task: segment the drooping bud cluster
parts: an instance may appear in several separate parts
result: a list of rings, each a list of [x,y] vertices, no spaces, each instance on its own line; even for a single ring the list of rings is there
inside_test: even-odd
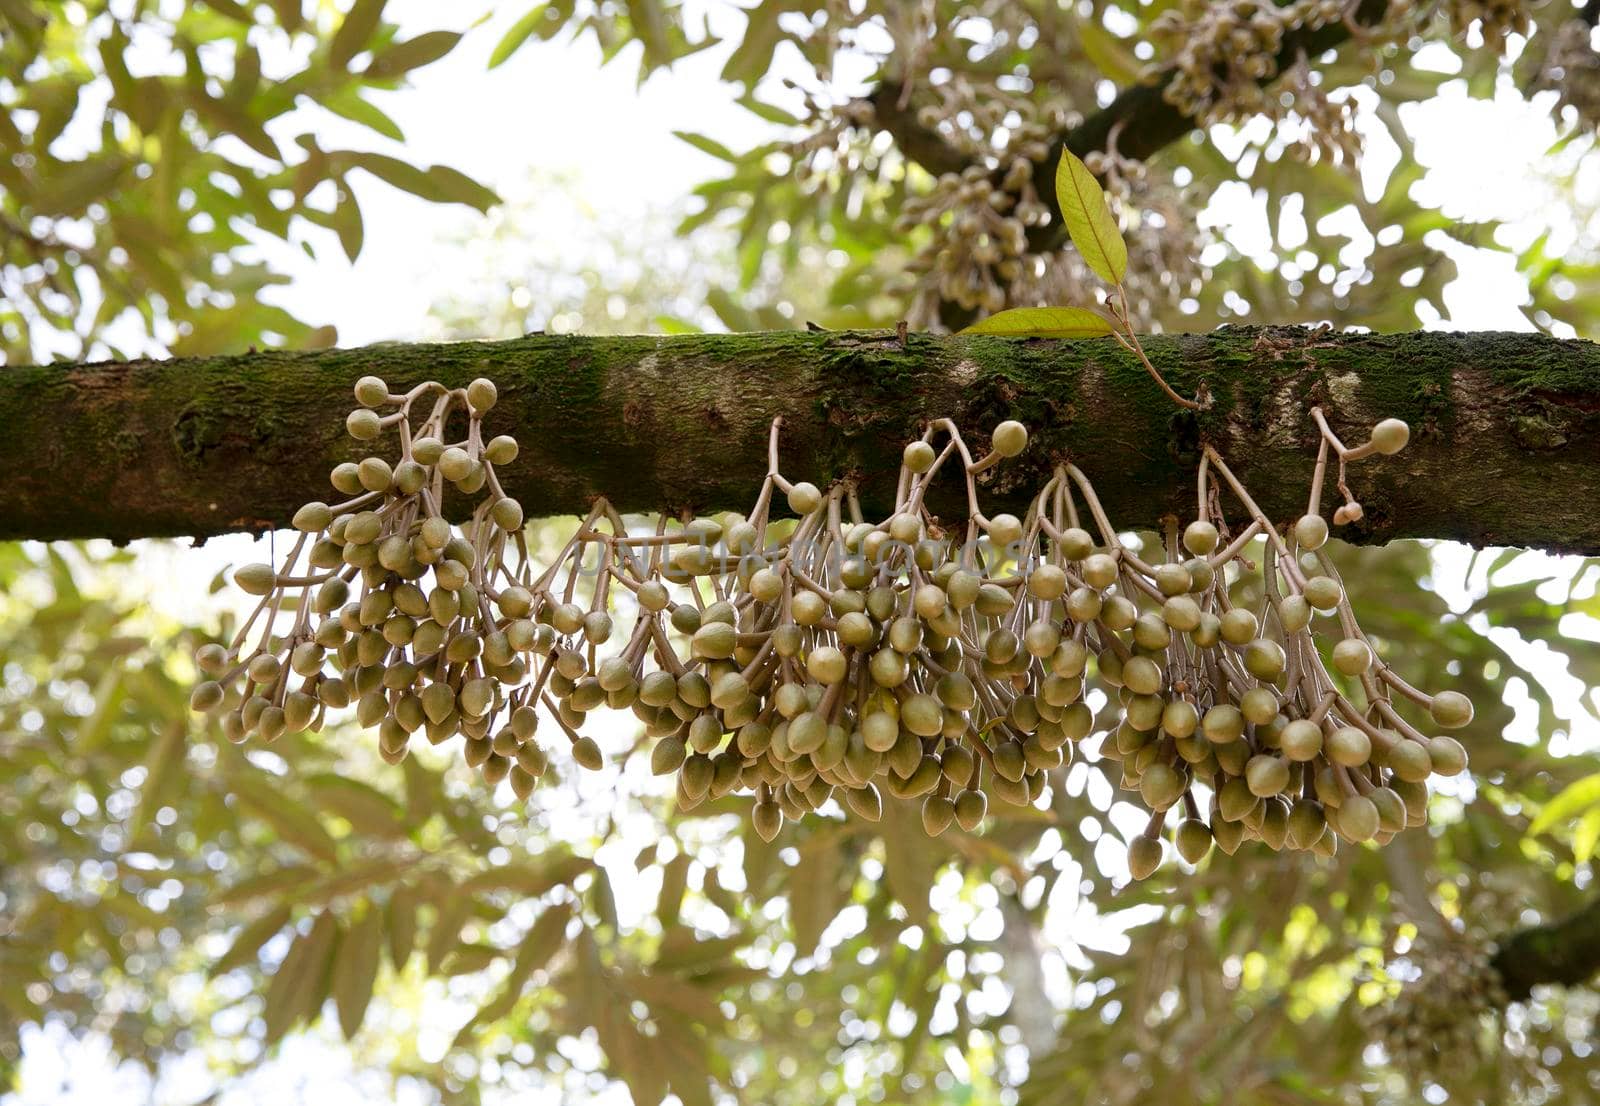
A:
[[[1184,114],[1205,124],[1233,120],[1261,112],[1275,118],[1281,113],[1263,84],[1279,74],[1279,56],[1287,32],[1304,28],[1314,29],[1345,18],[1348,5],[1342,0],[1299,0],[1281,5],[1271,0],[1189,0],[1164,12],[1151,24],[1150,35],[1164,50],[1163,64],[1177,69],[1164,88],[1163,96]]]
[[[1513,34],[1527,36],[1531,27],[1530,5],[1524,0],[1449,0],[1445,5],[1453,34],[1464,36],[1475,23],[1479,26],[1485,45],[1497,55],[1505,52],[1507,38]]]
[[[1420,945],[1406,955],[1417,973],[1414,980],[1403,985],[1391,1001],[1377,1008],[1371,1019],[1374,1039],[1382,1043],[1392,1063],[1418,1081],[1446,1079],[1453,1073],[1474,1071],[1479,1063],[1485,1017],[1503,1010],[1509,1001],[1502,981],[1486,949],[1464,938],[1452,938]]]
[[[1339,522],[1360,516],[1344,480],[1346,462],[1406,445],[1406,424],[1387,419],[1363,446],[1346,448],[1313,410],[1322,438],[1308,514],[1282,529],[1266,519],[1214,450],[1200,467],[1197,521],[1167,526],[1164,559],[1148,563],[1108,520],[1085,473],[1059,463],[1022,518],[980,510],[976,477],[1026,448],[1028,431],[1013,421],[994,428],[989,453],[975,460],[954,423],[939,419],[905,449],[892,511],[868,521],[852,487],[792,483],[779,471],[779,422],[773,422],[766,475],[751,511],[633,530],[601,500],[547,569],[531,564],[521,532],[521,508],[503,494],[493,468],[516,456],[511,438],[484,440],[479,422],[495,396],[487,380],[457,392],[426,384],[397,397],[368,377],[349,427],[363,441],[398,430],[400,463],[371,458],[333,472],[346,503],[306,505],[294,519],[303,535],[282,566],[246,565],[235,580],[261,599],[267,627],[245,648],[253,617],[232,647],[202,649],[196,709],[217,710],[234,740],[320,726],[327,711],[354,702],[360,723],[377,726],[384,757],[398,761],[418,732],[435,744],[462,733],[467,762],[526,797],[547,763],[535,736],[541,716],[555,720],[579,766],[599,767],[600,748],[580,731],[599,708],[632,711],[650,737],[653,770],[675,776],[682,807],[740,790],[755,794],[754,825],[765,836],[835,797],[867,819],[880,815],[883,793],[920,798],[926,831],[978,826],[991,798],[1018,805],[1039,800],[1049,776],[1097,731],[1095,681],[1117,709],[1098,754],[1122,760],[1122,785],[1154,813],[1128,862],[1139,878],[1158,867],[1169,811],[1180,811],[1175,846],[1194,863],[1216,842],[1230,854],[1245,839],[1331,854],[1336,838],[1379,841],[1424,819],[1429,774],[1461,772],[1466,754],[1452,738],[1424,736],[1393,707],[1392,695],[1416,702],[1444,729],[1468,724],[1473,708],[1459,693],[1423,694],[1394,675],[1363,637],[1324,545],[1329,531],[1317,508],[1331,452],[1338,454]],[[967,483],[968,521],[950,530],[926,508],[928,487],[949,466]],[[484,497],[459,533],[439,512],[446,485]],[[1245,554],[1263,536],[1259,608],[1234,603],[1242,580],[1255,578]],[[1219,473],[1250,518],[1236,530],[1226,521],[1213,475]],[[1332,631],[1331,668],[1324,665],[1314,634],[1319,616]],[[449,442],[450,411],[467,409],[466,437]],[[434,406],[413,432],[412,405],[436,395]],[[270,633],[279,609],[294,612],[287,634]],[[619,634],[613,610],[633,623]]]

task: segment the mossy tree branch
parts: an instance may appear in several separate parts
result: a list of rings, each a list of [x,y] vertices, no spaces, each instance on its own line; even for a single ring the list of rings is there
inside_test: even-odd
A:
[[[38,539],[212,534],[285,525],[299,503],[334,496],[326,476],[332,464],[362,455],[342,429],[355,379],[374,372],[398,388],[432,377],[455,385],[486,374],[503,396],[486,428],[517,434],[524,453],[504,475],[530,516],[580,512],[602,494],[625,510],[748,509],[764,475],[766,433],[772,416],[784,416],[783,463],[792,479],[855,478],[870,505],[887,502],[902,444],[933,417],[949,415],[978,439],[1001,418],[1021,418],[1035,433],[1024,456],[983,476],[985,503],[1019,512],[1057,459],[1072,458],[1090,472],[1118,526],[1152,525],[1169,512],[1192,516],[1194,468],[1202,441],[1217,446],[1275,519],[1301,514],[1318,436],[1305,412],[1315,402],[1331,410],[1335,429],[1353,443],[1381,416],[1404,417],[1415,431],[1407,451],[1351,470],[1367,517],[1343,535],[1362,542],[1418,536],[1600,553],[1600,345],[1521,333],[1346,335],[1296,328],[1226,328],[1204,335],[1151,336],[1144,341],[1152,361],[1182,394],[1207,386],[1216,403],[1198,415],[1176,410],[1131,357],[1109,339],[1074,342],[840,332],[610,338],[539,336],[504,342],[377,346],[317,352],[267,352],[204,359],[8,368],[0,376],[0,537]],[[948,520],[964,513],[961,484],[950,480],[929,504]]]

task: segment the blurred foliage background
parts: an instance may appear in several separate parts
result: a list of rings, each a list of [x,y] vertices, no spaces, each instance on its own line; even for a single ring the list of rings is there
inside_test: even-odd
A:
[[[543,787],[528,804],[482,791],[443,748],[386,767],[369,737],[345,725],[262,748],[234,748],[188,714],[189,652],[227,623],[184,625],[143,599],[184,556],[170,547],[0,545],[0,1092],[51,1102],[29,1075],[95,1044],[152,1102],[326,1100],[331,1090],[376,1101],[856,1102],[1527,1103],[1597,1101],[1594,991],[1557,989],[1472,1021],[1476,1062],[1426,1072],[1398,1067],[1374,1023],[1403,985],[1425,988],[1420,951],[1474,949],[1587,902],[1599,829],[1600,561],[1410,543],[1338,552],[1369,628],[1407,677],[1474,695],[1473,780],[1439,794],[1429,829],[1322,864],[1253,846],[1129,886],[1123,844],[1142,827],[1092,753],[1063,773],[1039,808],[927,843],[914,810],[890,804],[882,824],[812,819],[765,846],[732,802],[681,813],[655,787],[622,719],[605,739],[620,769]],[[1030,142],[1092,114],[1150,65],[1176,61],[1218,4],[762,1],[749,9],[658,0],[526,3],[494,29],[493,65],[530,65],[535,42],[591,39],[641,78],[728,42],[727,93],[771,127],[770,141],[734,151],[685,122],[685,139],[727,166],[678,207],[600,214],[560,176],[508,183],[509,202],[455,169],[322,144],[319,112],[403,140],[382,96],[458,46],[458,30],[399,31],[381,0],[0,1],[0,352],[6,362],[328,344],[332,327],[273,306],[262,236],[315,253],[326,227],[349,257],[364,245],[351,175],[487,214],[462,239],[418,248],[475,251],[482,275],[438,304],[427,326],[442,337],[874,325],[937,324],[952,274],[975,278],[981,307],[1084,294],[1072,254],[1040,240],[1010,254],[961,229],[972,202],[962,185],[1006,171]],[[1238,319],[1406,330],[1437,318],[1460,244],[1500,250],[1528,281],[1527,321],[1561,335],[1592,334],[1599,305],[1593,213],[1581,198],[1595,165],[1594,4],[1406,4],[1404,32],[1297,59],[1286,99],[1219,98],[1204,129],[1119,172],[1112,189],[1134,249],[1138,309],[1151,328],[1200,329]],[[1531,237],[1460,217],[1424,188],[1400,110],[1443,94],[1528,97],[1557,121],[1544,229]],[[541,226],[591,224],[583,251],[543,243]],[[1264,237],[1226,217],[1241,193],[1269,215]],[[571,522],[547,520],[532,535],[554,544]]]

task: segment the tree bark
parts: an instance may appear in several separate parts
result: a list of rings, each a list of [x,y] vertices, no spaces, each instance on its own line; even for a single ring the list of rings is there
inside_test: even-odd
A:
[[[203,359],[22,367],[0,371],[0,538],[202,536],[283,525],[307,499],[333,499],[327,470],[366,451],[342,430],[355,379],[374,372],[398,389],[432,378],[457,386],[481,374],[497,382],[502,399],[485,428],[517,435],[524,450],[503,476],[530,516],[581,512],[601,494],[624,510],[748,509],[764,476],[769,420],[783,415],[782,470],[793,479],[855,479],[869,508],[881,509],[892,495],[900,448],[932,418],[950,415],[980,448],[997,420],[1018,417],[1034,432],[1025,454],[981,477],[985,509],[1020,511],[1057,461],[1071,458],[1090,473],[1115,524],[1132,529],[1194,512],[1194,471],[1202,441],[1216,445],[1275,520],[1302,514],[1318,438],[1306,410],[1320,403],[1350,445],[1381,417],[1404,417],[1414,430],[1405,452],[1353,466],[1349,480],[1367,515],[1340,535],[1364,543],[1413,536],[1600,553],[1600,345],[1523,333],[1348,335],[1297,328],[1226,328],[1206,334],[1149,337],[1148,354],[1181,394],[1207,387],[1215,403],[1199,415],[1178,410],[1113,340],[1061,341],[834,332],[612,338],[535,336],[505,342],[378,346],[315,352],[265,352]],[[947,521],[964,516],[964,493],[955,479],[943,481],[929,505]],[[1331,474],[1324,513],[1335,505]]]

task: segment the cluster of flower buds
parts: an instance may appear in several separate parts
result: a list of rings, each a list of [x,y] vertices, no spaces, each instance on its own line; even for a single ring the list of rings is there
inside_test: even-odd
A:
[[[1279,74],[1279,56],[1287,31],[1324,26],[1346,17],[1348,5],[1342,0],[1296,0],[1282,5],[1271,0],[1186,0],[1164,12],[1150,26],[1151,37],[1166,50],[1161,66],[1171,65],[1176,70],[1165,86],[1163,96],[1186,115],[1203,123],[1230,121],[1260,113],[1276,118],[1280,113],[1264,84]]]
[[[1464,937],[1449,936],[1413,949],[1407,956],[1416,978],[1403,985],[1391,1001],[1377,1008],[1372,1017],[1373,1037],[1382,1043],[1393,1065],[1417,1080],[1448,1080],[1451,1074],[1474,1071],[1479,1067],[1485,1020],[1509,1004],[1504,985],[1486,949]]]
[[[353,496],[341,504],[309,503],[294,519],[303,536],[282,566],[244,566],[235,580],[262,600],[263,629],[247,647],[253,616],[230,649],[202,648],[195,707],[218,712],[234,740],[320,726],[327,710],[354,702],[360,723],[377,726],[384,757],[398,761],[418,732],[435,744],[462,733],[467,761],[526,798],[548,761],[535,736],[542,718],[553,719],[581,767],[598,767],[601,749],[580,731],[594,710],[631,711],[644,727],[655,772],[674,775],[682,807],[737,791],[754,793],[753,823],[763,837],[834,798],[869,820],[880,815],[884,792],[921,800],[926,831],[977,827],[992,798],[1019,806],[1037,801],[1078,744],[1121,762],[1123,786],[1153,813],[1128,862],[1139,878],[1158,867],[1169,820],[1181,855],[1196,863],[1215,842],[1229,854],[1245,839],[1331,854],[1337,838],[1380,841],[1425,818],[1428,776],[1462,771],[1466,754],[1453,738],[1423,735],[1394,708],[1393,695],[1420,705],[1440,728],[1465,726],[1473,709],[1459,693],[1423,694],[1394,674],[1363,637],[1324,545],[1329,527],[1318,512],[1324,474],[1337,456],[1341,522],[1360,517],[1344,479],[1347,462],[1402,449],[1409,432],[1397,419],[1380,422],[1365,445],[1346,448],[1314,410],[1322,440],[1307,515],[1280,529],[1268,521],[1217,453],[1207,450],[1199,472],[1197,521],[1167,526],[1164,558],[1152,564],[1110,523],[1086,474],[1060,463],[1022,517],[981,511],[977,476],[1026,448],[1024,426],[1002,422],[977,459],[952,421],[938,420],[905,448],[892,511],[869,521],[852,486],[792,483],[779,472],[779,421],[772,424],[767,473],[750,512],[632,528],[601,500],[546,569],[529,561],[519,505],[502,493],[493,468],[516,456],[510,437],[483,441],[479,421],[495,397],[487,380],[454,392],[429,383],[398,396],[368,377],[349,428],[364,441],[396,428],[401,460],[392,468],[378,457],[334,470],[334,485]],[[949,530],[925,506],[932,481],[952,467],[967,484],[967,521]],[[446,483],[465,494],[489,490],[459,533],[439,512]],[[1225,521],[1217,473],[1250,517],[1237,531]],[[1326,667],[1313,634],[1320,617],[1335,636]],[[466,438],[447,444],[450,412],[466,407]],[[409,426],[413,404],[437,396],[419,428]],[[1252,584],[1262,599],[1253,611],[1235,600]],[[280,608],[292,624],[286,635],[271,632]],[[1260,537],[1260,576],[1245,558]]]

